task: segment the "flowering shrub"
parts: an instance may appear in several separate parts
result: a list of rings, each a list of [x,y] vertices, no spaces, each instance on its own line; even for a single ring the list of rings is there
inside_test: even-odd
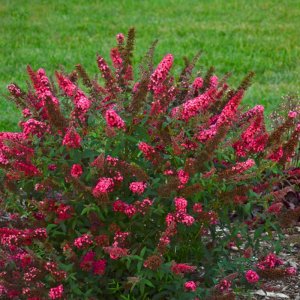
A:
[[[134,80],[132,61],[134,30],[130,29],[126,41],[122,34],[117,34],[117,46],[110,52],[113,68],[109,67],[103,57],[97,56],[98,67],[102,75],[102,83],[89,77],[80,64],[73,73],[55,72],[57,84],[47,77],[44,70],[27,69],[32,84],[26,92],[15,84],[8,85],[10,97],[24,113],[20,125],[21,131],[16,133],[0,132],[1,200],[0,259],[0,295],[6,299],[125,299],[185,299],[233,297],[236,287],[253,285],[281,260],[271,256],[257,263],[258,256],[262,256],[261,241],[274,238],[279,228],[278,219],[286,220],[278,194],[282,189],[281,183],[283,178],[293,177],[297,170],[290,167],[300,137],[300,126],[297,111],[291,111],[280,125],[271,132],[266,131],[263,106],[259,105],[247,111],[243,111],[240,104],[253,74],[249,74],[237,89],[229,88],[225,77],[220,79],[210,70],[203,76],[193,77],[193,70],[197,57],[186,65],[178,79],[172,76],[173,56],[168,53],[154,70],[152,61],[155,43],[150,49],[141,64],[139,77]],[[283,274],[292,275],[297,271],[287,267]],[[294,180],[289,187],[294,189],[299,181]],[[294,219],[299,218],[300,212],[294,211]],[[274,251],[279,250],[279,242],[275,242]]]

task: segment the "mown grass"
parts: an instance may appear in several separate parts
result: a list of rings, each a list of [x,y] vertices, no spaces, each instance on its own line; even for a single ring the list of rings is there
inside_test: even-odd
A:
[[[67,1],[23,0],[0,0],[0,7],[0,73],[0,91],[5,94],[7,83],[16,82],[25,88],[27,77],[25,70],[27,63],[35,69],[43,66],[50,75],[62,65],[67,71],[71,71],[76,63],[82,63],[92,75],[97,73],[94,53],[98,52],[108,59],[110,46],[114,45],[114,35],[119,32],[126,32],[130,26],[135,26],[137,31],[135,58],[136,63],[146,51],[152,41],[157,38],[160,40],[156,53],[156,62],[169,51],[175,55],[175,72],[182,64],[182,56],[192,57],[200,48],[203,53],[199,66],[203,71],[211,65],[215,66],[219,76],[229,71],[233,72],[231,83],[236,85],[250,69],[257,74],[253,85],[247,94],[244,103],[251,105],[258,103],[264,104],[268,113],[275,108],[284,94],[297,92],[299,88],[300,52],[299,30],[300,26],[300,3],[296,0],[266,0],[262,1],[234,0],[177,0],[121,1],[115,0],[99,1],[71,0]],[[17,130],[18,111],[1,96],[0,107],[1,112],[0,130]]]

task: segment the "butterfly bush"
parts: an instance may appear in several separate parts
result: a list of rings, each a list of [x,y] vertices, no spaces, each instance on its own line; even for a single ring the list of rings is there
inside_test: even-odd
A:
[[[279,196],[283,178],[296,178],[299,174],[293,162],[300,135],[298,111],[289,111],[280,125],[271,131],[266,129],[263,105],[246,110],[240,105],[253,74],[247,75],[236,90],[226,83],[227,76],[219,79],[211,68],[205,73],[192,73],[197,59],[188,61],[178,77],[171,74],[175,57],[168,53],[155,68],[153,63],[154,43],[141,62],[139,75],[133,76],[132,54],[134,45],[134,30],[130,29],[127,38],[121,33],[116,36],[117,43],[110,53],[112,67],[98,54],[97,61],[101,79],[90,78],[81,64],[70,74],[58,70],[53,80],[41,69],[26,68],[32,84],[26,92],[16,84],[8,85],[9,97],[21,109],[20,132],[0,132],[0,165],[1,169],[0,210],[0,298],[7,299],[118,299],[125,295],[130,299],[232,299],[235,293],[273,275],[292,276],[297,270],[288,266],[271,251],[278,251],[279,241],[268,254],[259,242],[279,235],[279,225],[292,218],[299,218],[300,212],[296,208],[287,216]],[[298,180],[293,180],[290,186],[296,187]]]

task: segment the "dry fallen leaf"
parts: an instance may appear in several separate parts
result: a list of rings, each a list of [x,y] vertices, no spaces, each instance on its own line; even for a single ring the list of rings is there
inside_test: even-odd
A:
[[[261,296],[269,297],[278,299],[279,298],[285,299],[289,299],[291,298],[287,295],[282,293],[266,292],[262,290],[257,290],[259,291],[254,292],[254,294]]]

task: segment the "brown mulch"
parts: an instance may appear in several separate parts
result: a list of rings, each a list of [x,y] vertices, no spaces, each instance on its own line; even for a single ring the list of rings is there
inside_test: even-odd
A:
[[[244,300],[252,300],[256,299],[261,300],[271,299],[269,300],[283,299],[300,300],[300,227],[297,226],[292,229],[287,230],[285,234],[284,247],[283,251],[280,253],[280,257],[285,263],[287,267],[295,267],[297,270],[297,274],[294,276],[285,277],[281,279],[273,280],[263,280],[263,284],[258,288],[251,293],[251,296],[247,297],[237,297],[237,299]]]

